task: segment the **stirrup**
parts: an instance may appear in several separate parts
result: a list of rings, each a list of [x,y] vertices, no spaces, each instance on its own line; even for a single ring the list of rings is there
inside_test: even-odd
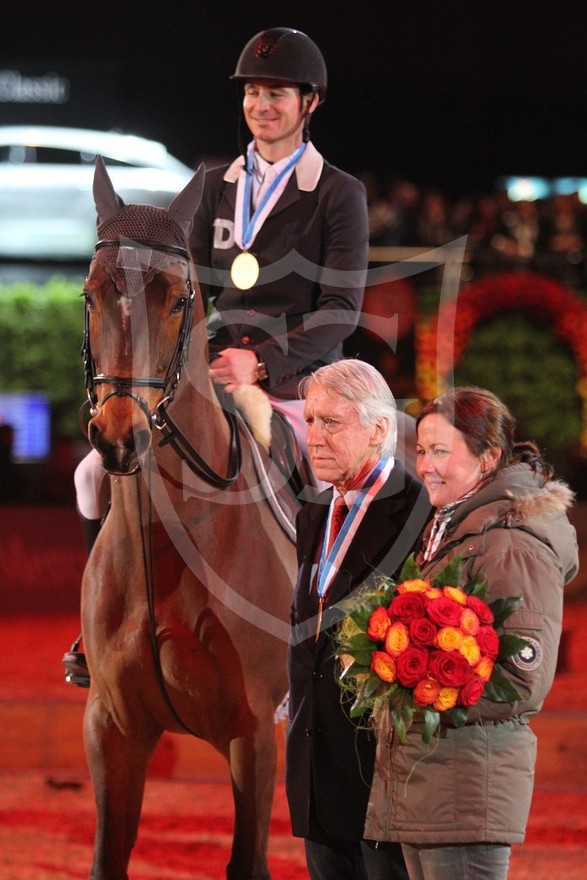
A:
[[[65,669],[65,681],[70,684],[85,688],[89,688],[90,684],[90,675],[87,664],[85,653],[78,650],[82,639],[81,633],[71,646],[70,651],[65,653],[62,658],[62,662]]]

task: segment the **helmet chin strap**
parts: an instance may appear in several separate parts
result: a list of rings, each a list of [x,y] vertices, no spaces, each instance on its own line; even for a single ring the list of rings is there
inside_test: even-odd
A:
[[[313,113],[312,111],[307,111],[304,118],[303,135],[303,142],[306,143],[310,141],[310,126]]]
[[[310,141],[310,126],[315,107],[314,106],[316,97],[319,97],[317,92],[313,90],[306,92],[302,95],[303,100],[307,100],[307,108],[304,115],[303,136],[303,142],[306,143]]]

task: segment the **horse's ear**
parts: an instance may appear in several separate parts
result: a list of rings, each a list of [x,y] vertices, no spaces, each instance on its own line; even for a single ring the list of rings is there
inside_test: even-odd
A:
[[[124,204],[123,200],[116,193],[102,157],[98,155],[96,158],[94,179],[93,186],[93,194],[99,222],[103,222],[120,211]]]
[[[184,233],[187,239],[190,235],[192,229],[194,216],[199,206],[201,199],[204,185],[205,171],[204,163],[201,163],[192,179],[180,193],[174,198],[169,207],[168,212],[169,216],[178,224]]]

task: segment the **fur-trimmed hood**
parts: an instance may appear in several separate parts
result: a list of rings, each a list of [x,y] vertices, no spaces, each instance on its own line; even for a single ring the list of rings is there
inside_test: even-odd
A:
[[[507,495],[512,499],[512,513],[524,521],[534,517],[546,516],[555,513],[567,513],[574,504],[575,495],[568,485],[559,480],[551,480],[541,488],[531,492],[527,491],[522,494],[517,494],[513,491],[508,491]]]

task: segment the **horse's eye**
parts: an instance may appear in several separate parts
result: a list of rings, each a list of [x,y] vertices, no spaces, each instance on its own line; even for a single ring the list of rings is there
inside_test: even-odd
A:
[[[86,307],[92,310],[94,307],[94,303],[89,293],[83,291],[82,295],[84,299]]]
[[[175,304],[172,309],[172,312],[175,314],[180,313],[184,311],[187,303],[187,297],[181,297]]]

